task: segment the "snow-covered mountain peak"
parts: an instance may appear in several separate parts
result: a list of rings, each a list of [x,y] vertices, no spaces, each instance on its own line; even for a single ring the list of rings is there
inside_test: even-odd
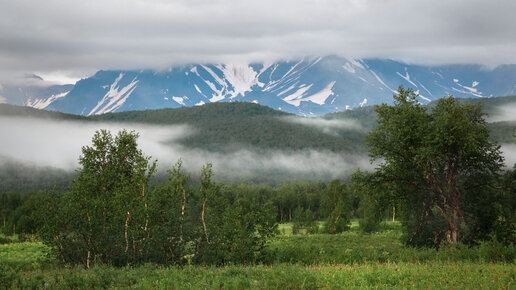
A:
[[[150,70],[132,71],[100,71],[93,76],[66,87],[56,87],[46,90],[10,87],[4,88],[2,95],[9,103],[20,104],[78,114],[100,114],[110,112],[200,105],[211,102],[230,102],[235,101],[254,102],[284,111],[304,115],[317,115],[392,101],[392,95],[397,93],[398,86],[410,87],[419,93],[418,102],[426,103],[449,94],[459,97],[482,97],[512,95],[516,94],[516,65],[504,65],[489,71],[474,65],[455,65],[435,67],[411,65],[391,60],[342,58],[335,56],[328,56],[270,63],[250,63],[195,64],[172,68],[158,73]]]

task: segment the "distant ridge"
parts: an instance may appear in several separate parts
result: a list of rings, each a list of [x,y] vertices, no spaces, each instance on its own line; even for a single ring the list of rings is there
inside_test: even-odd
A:
[[[131,71],[99,71],[94,75],[71,85],[42,88],[5,87],[2,94],[8,103],[58,111],[80,115],[92,115],[123,111],[168,108],[191,107],[208,103],[237,101],[261,104],[274,109],[299,115],[314,116],[391,101],[399,85],[412,88],[421,96],[417,100],[424,104],[451,94],[459,98],[473,97],[480,98],[512,95],[516,94],[516,65],[504,65],[491,69],[476,65],[423,66],[407,64],[391,60],[375,59],[350,59],[334,56],[328,56],[272,63],[234,64],[193,64],[175,67],[159,72],[149,70]]]
[[[332,127],[332,132],[324,131],[325,127],[333,124],[324,124],[320,127],[309,126],[305,123],[296,121],[304,118],[256,104],[243,102],[234,102],[230,103],[213,103],[200,106],[171,109],[166,109],[131,111],[86,117],[5,104],[0,104],[0,116],[17,116],[50,118],[62,120],[91,121],[125,123],[138,123],[162,125],[189,125],[195,129],[195,133],[179,141],[185,146],[193,148],[200,148],[212,151],[231,151],[237,148],[245,148],[257,151],[272,149],[285,150],[323,150],[335,152],[366,153],[367,149],[364,144],[365,136],[369,130],[377,126],[374,108],[370,106],[323,115],[321,119],[326,120],[340,120],[353,121],[362,126],[360,130],[343,126],[339,128]],[[498,109],[512,105],[516,106],[516,96],[473,99],[463,99],[464,102],[483,103],[484,111],[489,115],[496,115]],[[516,121],[501,121],[489,124],[493,140],[503,143],[509,143],[514,142],[512,134],[516,133]]]

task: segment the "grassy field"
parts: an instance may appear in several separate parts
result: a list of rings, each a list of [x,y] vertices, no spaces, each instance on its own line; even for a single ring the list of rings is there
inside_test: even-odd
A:
[[[400,233],[398,225],[390,223],[386,225],[384,231],[374,234],[362,234],[358,232],[354,220],[351,231],[337,235],[290,235],[291,224],[281,224],[280,229],[283,233],[273,241],[270,247],[271,260],[269,265],[257,265],[214,267],[188,266],[182,268],[147,265],[136,267],[116,268],[104,266],[97,266],[89,270],[78,268],[71,269],[58,266],[44,254],[50,250],[40,243],[20,242],[0,245],[0,288],[50,288],[54,289],[87,288],[135,288],[139,289],[156,288],[245,288],[268,289],[293,288],[298,289],[331,288],[446,288],[515,289],[516,269],[514,259],[514,247],[499,249],[490,245],[473,248],[461,246],[445,249],[438,252],[431,249],[416,249],[404,247],[399,241]],[[506,262],[495,262],[500,259]]]
[[[5,272],[1,275],[10,280],[10,284],[2,284],[8,288],[50,288],[54,289],[87,288],[129,288],[145,289],[168,288],[231,288],[282,289],[286,288],[297,289],[330,288],[356,287],[365,288],[434,288],[509,289],[514,287],[515,272],[513,264],[465,263],[451,263],[433,262],[423,264],[401,263],[388,263],[380,264],[370,263],[358,265],[316,265],[310,266],[278,264],[271,266],[228,266],[219,268],[211,267],[188,267],[184,268],[170,267],[157,267],[150,265],[133,268],[115,268],[98,266],[88,271],[83,269],[63,269],[15,273]]]

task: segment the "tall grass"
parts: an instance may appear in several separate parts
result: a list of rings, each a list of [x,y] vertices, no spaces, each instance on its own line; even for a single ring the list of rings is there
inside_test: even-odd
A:
[[[0,289],[19,288],[47,289],[134,288],[140,289],[157,288],[257,288],[261,289],[346,288],[483,288],[501,288],[510,289],[515,287],[516,268],[514,262],[516,250],[514,246],[507,247],[497,242],[487,242],[475,247],[460,245],[443,248],[439,251],[406,247],[400,242],[400,228],[396,223],[388,223],[383,226],[384,232],[369,234],[360,233],[352,222],[352,230],[338,235],[317,234],[313,235],[293,235],[289,233],[290,223],[279,226],[285,233],[276,238],[270,245],[261,265],[213,267],[190,266],[182,267],[164,267],[150,264],[145,266],[120,268],[97,266],[89,270],[80,267],[72,269],[56,266],[56,261],[49,259],[47,253],[51,250],[40,243],[30,242],[16,242],[0,245]]]
[[[357,287],[362,288],[418,288],[437,289],[446,288],[509,289],[514,287],[515,272],[514,265],[506,264],[478,264],[461,262],[453,263],[432,262],[425,264],[397,263],[350,265],[335,265],[309,266],[280,264],[271,266],[228,266],[220,268],[212,267],[189,267],[183,268],[171,267],[167,268],[148,265],[135,268],[117,268],[97,266],[90,270],[80,269],[60,269],[28,274],[17,273],[3,286],[9,288],[33,288],[70,289],[117,288],[153,289],[162,288],[174,289],[178,288],[196,289],[217,288],[240,289],[286,289],[343,288]]]

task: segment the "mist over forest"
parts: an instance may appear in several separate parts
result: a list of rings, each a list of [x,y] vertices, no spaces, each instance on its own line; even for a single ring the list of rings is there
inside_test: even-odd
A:
[[[139,133],[139,144],[143,152],[154,160],[158,160],[158,173],[164,173],[181,158],[188,172],[195,173],[207,162],[213,163],[216,178],[221,181],[234,182],[245,180],[256,182],[268,182],[281,183],[281,179],[305,180],[307,179],[328,181],[335,178],[346,179],[357,169],[370,170],[376,166],[370,162],[364,143],[363,137],[372,127],[368,111],[352,110],[337,114],[330,114],[322,118],[311,118],[265,112],[272,117],[266,117],[238,116],[223,123],[214,125],[210,115],[206,120],[199,118],[199,113],[190,118],[183,111],[161,110],[151,112],[142,117],[137,113],[129,112],[100,116],[95,119],[81,118],[74,119],[73,115],[60,115],[56,119],[53,112],[36,111],[9,113],[21,109],[14,107],[10,110],[4,108],[0,116],[2,143],[0,147],[0,167],[11,167],[18,163],[22,166],[36,168],[54,168],[58,171],[73,172],[77,168],[82,146],[88,145],[95,131],[105,129],[115,133],[122,129],[133,130]],[[294,137],[306,134],[311,138],[315,133],[315,140],[330,138],[313,149],[308,143],[305,147],[296,143],[296,149],[289,148],[288,144],[293,144],[297,141],[288,139],[276,147],[274,139],[268,143],[254,146],[244,139],[230,142],[229,138],[238,138],[234,132],[219,140],[214,140],[213,134],[235,129],[242,120],[255,124],[274,122],[290,130],[292,125],[298,132]],[[499,104],[495,97],[486,107],[489,113],[487,120],[493,125],[495,134],[511,135],[510,129],[516,114],[516,102]],[[506,168],[511,168],[516,162],[516,146],[509,135],[502,140],[510,142],[501,143]],[[252,137],[264,139],[258,130],[269,130],[260,125],[243,130]],[[347,142],[336,151],[332,142]],[[266,138],[286,138],[284,136],[268,134]],[[175,112],[180,115],[170,120],[162,116],[174,116]],[[230,104],[216,104],[220,107],[233,106]]]
[[[250,178],[254,175],[270,175],[279,174],[297,179],[329,180],[335,178],[345,178],[358,168],[366,169],[372,166],[366,156],[311,149],[297,150],[285,150],[271,149],[258,152],[244,148],[235,148],[230,152],[213,152],[197,148],[190,148],[178,142],[196,133],[196,129],[191,126],[183,125],[113,124],[115,123],[68,121],[46,119],[11,117],[0,117],[0,121],[3,125],[0,129],[0,134],[5,140],[0,147],[0,154],[23,164],[43,167],[47,166],[68,171],[76,170],[82,146],[88,145],[95,131],[105,129],[115,133],[122,129],[133,130],[140,134],[139,141],[142,151],[153,159],[157,159],[159,171],[164,172],[180,159],[184,162],[185,170],[196,173],[201,166],[209,162],[214,164],[215,174],[223,180],[232,181]],[[329,128],[325,125],[319,129],[324,131],[331,130],[336,121],[314,120],[316,122],[326,122],[332,124]],[[302,122],[312,124],[312,120],[308,119]],[[9,166],[13,164],[2,162],[2,166]]]

